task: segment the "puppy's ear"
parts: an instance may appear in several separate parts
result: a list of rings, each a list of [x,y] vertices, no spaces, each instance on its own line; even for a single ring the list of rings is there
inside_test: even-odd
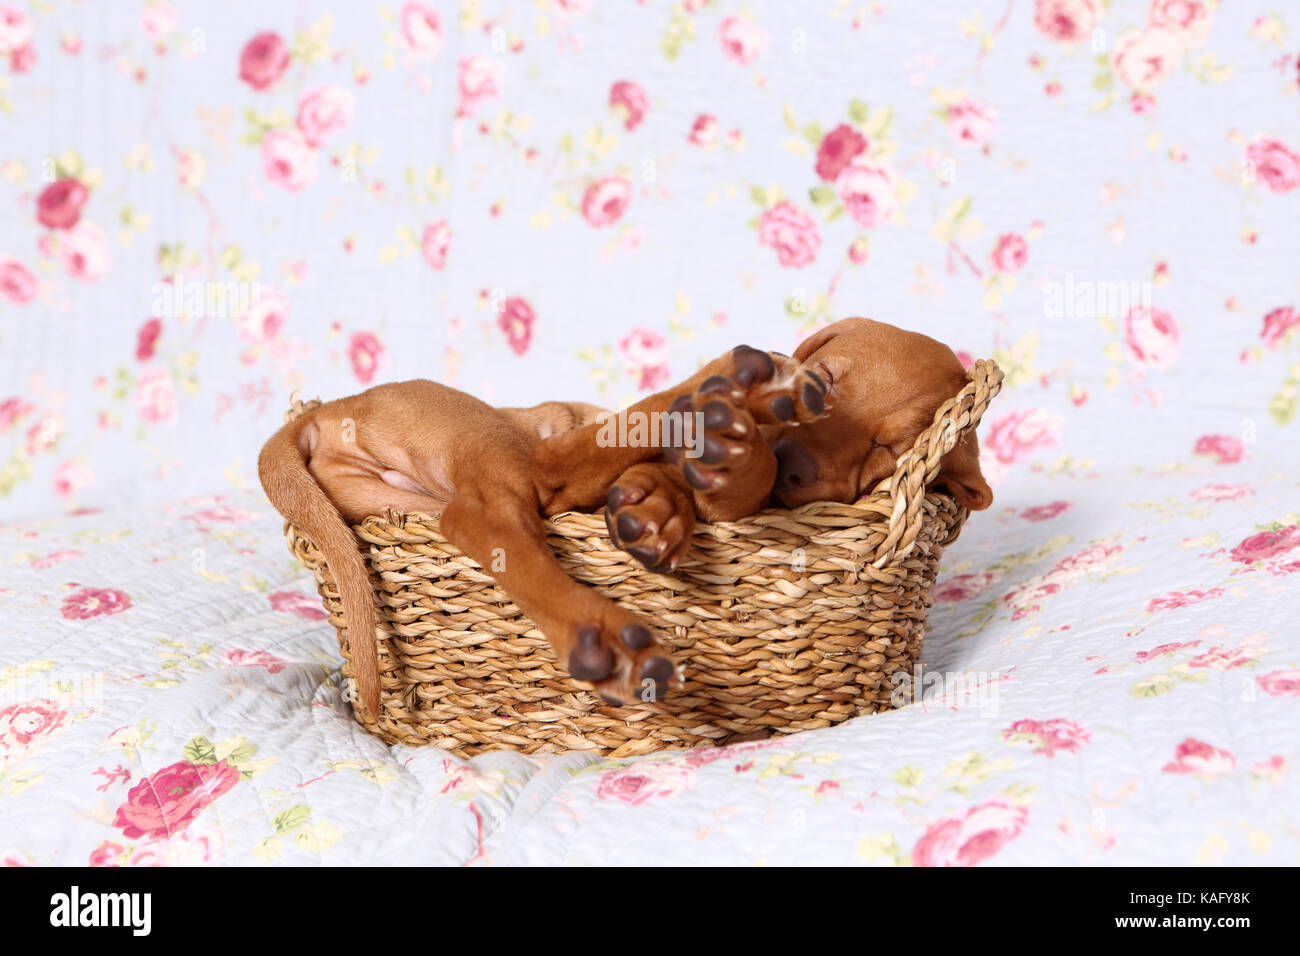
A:
[[[979,465],[979,448],[977,438],[973,432],[967,434],[944,458],[934,485],[952,495],[959,504],[974,511],[987,509],[992,503],[993,497],[991,489],[983,475]]]
[[[855,326],[868,321],[864,319],[855,317],[841,320],[817,331],[800,343],[796,349],[793,356],[796,360],[802,362],[819,349],[829,340]]]

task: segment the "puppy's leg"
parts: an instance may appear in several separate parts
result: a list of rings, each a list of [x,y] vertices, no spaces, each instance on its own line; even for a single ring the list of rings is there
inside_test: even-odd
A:
[[[659,700],[674,681],[675,667],[654,640],[652,633],[636,616],[570,577],[557,562],[545,539],[541,520],[531,496],[504,489],[485,490],[461,484],[456,497],[443,512],[440,526],[445,536],[489,571],[525,615],[538,625],[573,678],[592,683],[597,693],[614,703]]]
[[[764,353],[741,345],[730,354],[731,374],[716,373],[701,382],[694,395],[678,397],[671,410],[690,417],[703,431],[702,440],[690,446],[684,440],[665,450],[664,457],[680,466],[685,480],[693,490],[696,513],[709,521],[732,520],[752,514],[767,505],[779,473],[785,481],[795,477],[787,440],[769,446],[760,426],[807,423],[824,415],[826,386],[820,378],[797,361],[779,353]]]
[[[696,518],[691,489],[677,466],[667,462],[651,462],[635,465],[624,472],[610,489],[606,500],[605,519],[613,542],[650,570],[667,573],[674,571],[689,549]]]
[[[606,499],[609,488],[624,472],[636,465],[657,460],[665,444],[662,428],[652,427],[645,430],[651,441],[632,444],[615,439],[636,433],[627,423],[661,419],[683,398],[692,399],[704,383],[722,379],[729,383],[725,395],[717,396],[748,410],[758,424],[799,423],[818,419],[826,411],[826,386],[816,374],[791,357],[740,346],[709,363],[684,382],[639,401],[610,421],[596,422],[540,441],[533,451],[532,476],[539,502],[546,514],[595,509]],[[692,411],[708,403],[707,397],[690,405]]]

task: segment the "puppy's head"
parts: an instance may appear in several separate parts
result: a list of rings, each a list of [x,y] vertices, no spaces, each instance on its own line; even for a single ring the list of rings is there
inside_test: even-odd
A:
[[[918,434],[932,423],[935,411],[966,384],[965,372],[951,349],[932,338],[862,318],[849,318],[820,330],[800,344],[793,355],[827,381],[830,415],[811,424],[777,429],[767,436],[778,456],[778,473],[773,496],[779,504],[790,507],[816,500],[853,501],[893,473],[899,456],[910,449]],[[968,434],[942,459],[940,472],[932,486],[952,495],[959,503],[973,510],[988,508],[993,495],[980,470],[978,441],[973,432]]]

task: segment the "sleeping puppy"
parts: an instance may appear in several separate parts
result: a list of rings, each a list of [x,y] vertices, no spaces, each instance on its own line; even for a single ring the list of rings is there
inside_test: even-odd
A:
[[[638,616],[576,581],[561,568],[546,543],[541,516],[603,507],[612,539],[646,567],[669,573],[687,556],[696,520],[734,520],[771,505],[788,507],[819,499],[851,502],[893,473],[897,458],[930,423],[936,410],[966,384],[963,369],[950,349],[930,338],[865,319],[848,319],[815,333],[790,356],[740,345],[675,387],[648,397],[616,415],[583,403],[547,402],[529,409],[497,408],[430,380],[390,384],[317,407],[280,429],[260,452],[259,475],[269,499],[284,516],[318,546],[337,583],[346,619],[366,637],[350,636],[361,706],[378,716],[379,694],[373,584],[350,525],[390,510],[438,516],[443,536],[493,574],[524,614],[536,623],[570,673],[613,703],[659,699],[677,680],[673,663]],[[944,458],[935,484],[969,509],[988,508],[992,495],[979,470],[977,441],[971,433]]]

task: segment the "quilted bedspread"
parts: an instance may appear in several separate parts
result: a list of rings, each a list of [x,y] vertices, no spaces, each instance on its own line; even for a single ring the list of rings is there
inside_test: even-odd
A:
[[[974,518],[948,554],[936,591],[924,662],[911,706],[828,729],[727,747],[611,761],[578,754],[534,758],[499,752],[463,761],[435,748],[388,747],[355,725],[340,697],[337,647],[308,575],[283,550],[278,516],[254,494],[189,499],[137,516],[106,512],[9,525],[0,536],[6,587],[0,597],[0,693],[10,704],[0,710],[0,847],[6,862],[134,865],[204,863],[369,864],[908,863],[1296,863],[1300,858],[1297,712],[1300,708],[1300,537],[1295,480],[1269,468],[1205,466],[1164,473],[1102,471],[1080,479],[1032,478],[1003,488],[1003,506]]]
[[[0,0],[0,862],[87,865],[822,863],[888,865],[1300,863],[1300,19],[1292,6],[1261,0],[824,0],[396,0],[392,3]],[[942,339],[966,363],[993,357],[1007,379],[980,426],[981,466],[996,495],[943,557],[921,669],[905,708],[794,736],[624,760],[495,753],[465,761],[433,749],[386,746],[356,725],[340,696],[339,652],[307,571],[293,563],[252,467],[294,392],[331,399],[383,382],[432,377],[502,406],[565,398],[623,407],[742,342],[788,352],[815,328],[863,314]]]

